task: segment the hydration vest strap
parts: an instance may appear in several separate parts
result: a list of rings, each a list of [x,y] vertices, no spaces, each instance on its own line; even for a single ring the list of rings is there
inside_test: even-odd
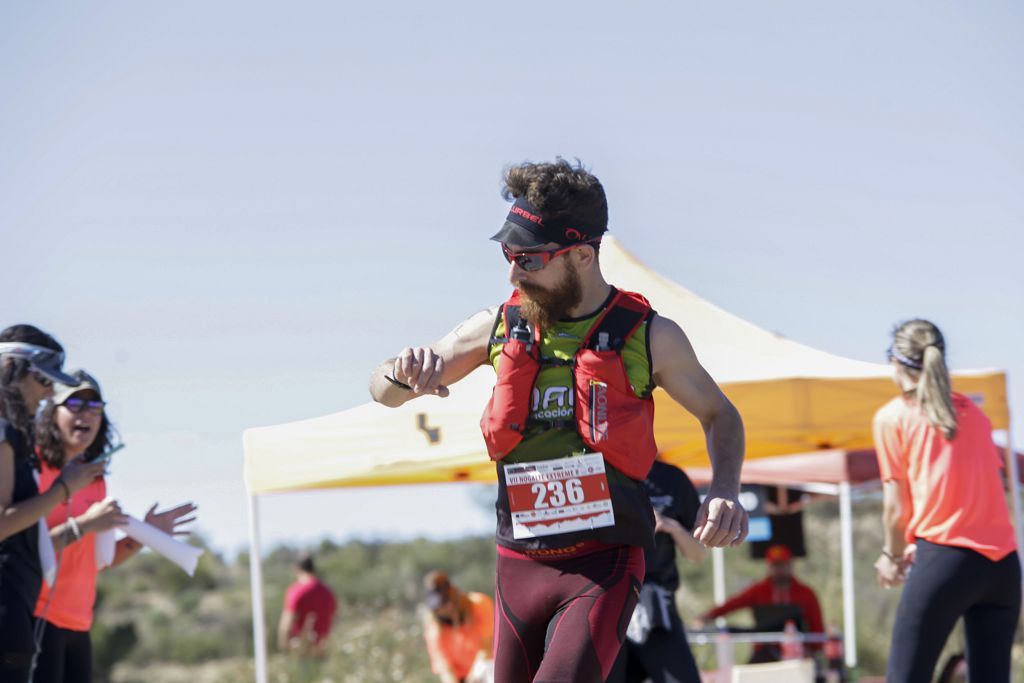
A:
[[[508,342],[508,331],[506,328],[506,336],[499,338],[496,335],[499,324],[503,319],[505,305],[503,304],[498,310],[490,333],[488,350],[495,344],[503,344]]]
[[[543,356],[538,359],[542,366],[551,366],[555,367],[560,366],[575,366],[575,359],[563,359],[552,357]]]
[[[603,332],[607,334],[608,342],[608,350],[620,351],[628,339],[648,317],[652,311],[649,305],[626,295],[619,291],[613,299],[581,345],[581,349],[586,348],[595,349],[600,340],[599,334]]]
[[[520,306],[516,305],[505,304],[503,307],[503,313],[505,329],[505,336],[509,337],[511,331],[514,327],[518,326],[521,321]]]
[[[556,429],[576,430],[576,423],[571,420],[554,420],[534,419],[532,418],[528,420],[528,427],[536,430],[536,433],[541,433]]]
[[[500,307],[496,316],[490,335],[489,342],[489,346],[508,343],[511,338],[511,330],[521,322],[520,306],[507,303]],[[506,329],[504,335],[500,337],[496,336],[498,325],[503,322]],[[538,341],[537,335],[531,326],[527,323],[528,328],[531,330],[531,335]]]

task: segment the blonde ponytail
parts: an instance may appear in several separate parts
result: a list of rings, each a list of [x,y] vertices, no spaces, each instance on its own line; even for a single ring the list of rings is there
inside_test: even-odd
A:
[[[901,324],[894,332],[890,356],[907,368],[911,375],[917,377],[916,398],[918,405],[932,424],[944,434],[947,439],[953,439],[957,431],[957,415],[952,401],[950,375],[946,364],[944,339],[939,329],[927,320],[915,319]]]
[[[952,402],[950,380],[949,374],[942,351],[934,345],[925,346],[923,354],[923,366],[916,392],[919,405],[932,424],[943,432],[946,438],[951,440],[955,437],[957,429],[957,414]]]

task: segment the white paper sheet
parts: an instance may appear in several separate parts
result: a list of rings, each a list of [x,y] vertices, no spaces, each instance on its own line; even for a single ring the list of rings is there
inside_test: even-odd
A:
[[[199,557],[203,554],[203,550],[174,539],[173,537],[154,527],[133,517],[129,517],[128,524],[124,531],[130,537],[157,552],[183,569],[189,576],[193,576]]]
[[[108,530],[95,533],[95,558],[97,569],[101,570],[112,565],[114,559],[116,548],[116,539],[114,530]]]
[[[56,578],[57,568],[56,553],[50,535],[50,531],[45,517],[39,519],[37,524],[38,534],[38,551],[43,577],[47,584],[52,587]],[[33,475],[38,489],[40,479],[38,470],[33,470]]]
[[[39,557],[44,579],[48,585],[52,587],[56,578],[57,570],[57,565],[55,549],[51,540],[48,526],[45,518],[41,518],[37,523],[39,537],[38,540],[38,549]]]

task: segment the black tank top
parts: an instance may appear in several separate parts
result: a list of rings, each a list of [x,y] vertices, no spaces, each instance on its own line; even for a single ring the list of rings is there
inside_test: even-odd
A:
[[[21,609],[33,611],[41,589],[42,577],[38,547],[38,522],[21,531],[0,541],[0,616],[8,609]],[[38,489],[34,475],[34,458],[29,450],[24,436],[8,422],[0,419],[1,441],[6,441],[14,450],[14,487],[11,502],[16,503],[38,495]]]

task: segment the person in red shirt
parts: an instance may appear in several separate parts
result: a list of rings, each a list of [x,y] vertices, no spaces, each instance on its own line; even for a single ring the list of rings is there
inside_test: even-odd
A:
[[[109,498],[104,477],[98,476],[82,489],[74,492],[46,518],[58,560],[57,572],[52,586],[44,583],[35,606],[35,617],[43,623],[41,646],[33,679],[34,683],[84,683],[92,680],[91,630],[98,572],[96,545],[97,533],[123,525],[128,520],[116,500]],[[52,401],[42,410],[36,425],[36,448],[40,463],[39,488],[45,491],[56,485],[62,467],[80,455],[90,462],[110,452],[117,442],[116,432],[107,415],[99,383],[88,373],[78,369],[72,376],[79,383],[73,386],[57,383]],[[179,526],[194,520],[195,505],[189,503],[158,513],[154,503],[144,520],[167,534],[187,535]],[[111,566],[116,566],[138,553],[143,545],[126,537],[117,542]]]
[[[785,545],[773,545],[766,550],[765,558],[768,568],[768,576],[700,617],[703,622],[741,609],[761,605],[796,605],[800,608],[804,630],[809,633],[823,633],[824,627],[819,601],[813,589],[797,580],[793,574],[791,550]],[[755,647],[751,663],[777,661],[782,657],[778,644],[760,644]]]
[[[886,679],[891,683],[921,683],[931,681],[938,658],[957,620],[963,617],[969,680],[990,683],[1010,683],[1012,646],[1021,608],[1021,570],[1002,477],[1003,461],[993,442],[991,422],[970,398],[951,390],[943,335],[933,323],[917,318],[897,327],[888,354],[901,393],[875,413],[874,437],[883,487],[884,546],[875,565],[880,583],[887,588],[906,582],[897,610]]]
[[[287,590],[278,627],[278,645],[281,650],[295,654],[318,657],[323,656],[326,639],[331,630],[337,606],[337,602],[333,592],[319,579],[314,566],[313,558],[309,555],[301,555],[296,564],[297,579]]]

